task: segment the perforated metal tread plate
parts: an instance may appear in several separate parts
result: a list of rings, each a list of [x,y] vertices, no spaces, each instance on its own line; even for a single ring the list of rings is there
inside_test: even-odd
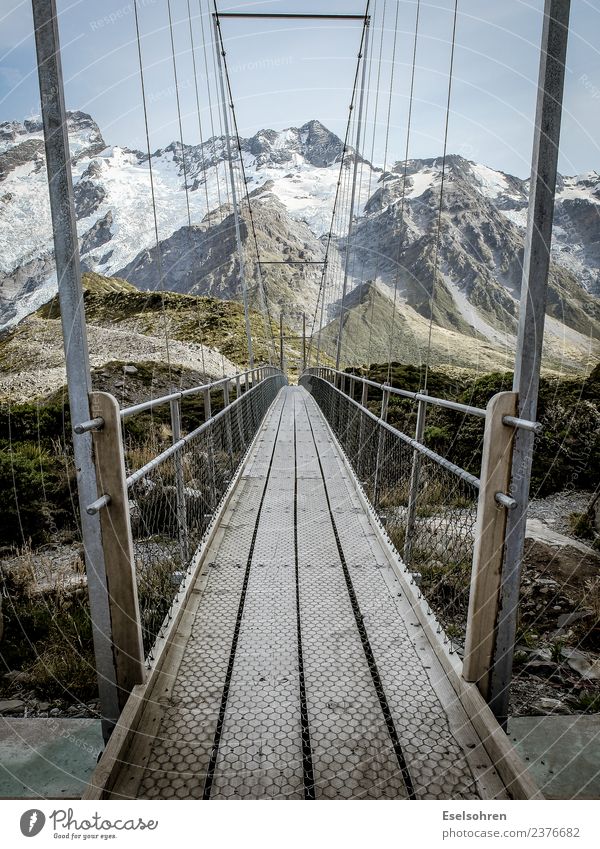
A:
[[[505,797],[505,791],[417,626],[407,603],[401,596],[389,560],[360,504],[353,481],[335,447],[320,411],[304,390],[290,386],[280,393],[268,416],[205,561],[195,592],[195,612],[155,738],[148,738],[142,778],[136,795],[141,798],[201,798],[206,794],[207,772],[211,768],[210,798],[302,798],[307,796],[306,741],[303,749],[301,714],[304,708],[310,733],[310,755],[316,798],[407,798],[408,792],[368,664],[341,565],[325,493],[325,484],[357,601],[417,798],[460,798]],[[295,453],[297,457],[297,524],[298,570],[296,579],[294,540]],[[300,624],[306,704],[301,704],[298,638]],[[253,543],[253,553],[244,590],[248,553]],[[234,658],[231,651],[237,621],[237,640]]]

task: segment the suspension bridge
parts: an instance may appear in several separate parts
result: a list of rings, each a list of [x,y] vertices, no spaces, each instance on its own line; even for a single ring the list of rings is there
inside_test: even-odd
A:
[[[538,429],[536,414],[569,11],[566,0],[545,0],[528,228],[513,391],[493,396],[485,410],[427,394],[428,364],[419,392],[367,379],[343,353],[344,311],[350,283],[350,258],[365,138],[363,119],[373,62],[369,63],[370,3],[361,16],[293,15],[263,17],[350,19],[358,22],[361,33],[347,129],[312,329],[298,385],[289,385],[282,361],[277,365],[268,293],[254,225],[221,29],[227,19],[259,16],[212,10],[214,55],[230,182],[225,187],[235,229],[239,283],[246,319],[248,370],[121,409],[113,396],[93,390],[90,380],[55,0],[33,0],[45,141],[79,495],[105,746],[84,798],[500,799],[542,797],[505,733],[533,440]],[[463,650],[460,654],[420,587],[420,569],[432,559],[449,569],[468,562],[471,569]],[[433,405],[481,422],[482,458],[478,477],[433,451],[424,441],[426,415]],[[134,466],[130,422],[151,428],[168,419],[173,442]],[[327,297],[338,274],[341,290],[335,366],[319,349]],[[256,363],[248,311],[251,295],[259,305],[271,343],[271,362]],[[455,2],[436,246],[432,257],[433,281],[437,275],[457,12]],[[148,125],[138,7],[134,4],[159,276],[162,272]],[[391,402],[414,405],[415,434],[402,433],[387,420]],[[329,256],[336,220],[346,208],[345,261],[336,269]],[[251,276],[244,264],[240,220],[245,202],[257,263]],[[188,218],[191,227],[183,132],[181,150]],[[417,2],[411,85],[412,98],[419,17]],[[174,77],[177,91],[177,64],[168,2]],[[431,285],[430,332],[436,288]],[[411,136],[409,111],[405,164]]]

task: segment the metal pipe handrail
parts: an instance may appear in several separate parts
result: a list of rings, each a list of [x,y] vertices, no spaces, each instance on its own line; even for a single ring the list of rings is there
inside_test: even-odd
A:
[[[482,418],[486,416],[485,409],[423,394],[393,387],[386,383],[382,384],[357,375],[327,367],[311,368],[304,371],[310,374],[320,371],[329,371],[378,389],[384,391],[419,402],[420,401],[431,405],[454,410]],[[513,416],[504,416],[503,423],[508,426],[532,432],[538,435],[542,432],[544,426],[540,423]]]
[[[344,393],[328,381],[318,375],[311,375],[331,386],[337,392],[358,408],[362,412],[389,432],[403,441],[414,449],[474,487],[479,489],[480,485],[480,479],[443,457],[416,440],[400,431],[381,418],[377,416],[354,399]]]
[[[274,371],[274,367],[270,366],[258,367],[243,372],[239,372],[230,376],[226,376],[215,381],[173,393],[135,405],[121,409],[120,414],[122,420],[132,415],[153,409],[158,406],[193,395],[202,393],[219,387],[226,383],[230,383],[238,379],[242,379],[246,382],[248,375],[260,368],[264,368],[270,371]]]
[[[327,367],[319,367],[319,371],[327,371],[341,375],[351,380],[359,382],[376,388],[382,391],[386,391],[392,394],[407,398],[414,401],[421,401],[433,406],[437,406],[446,408],[483,418],[485,418],[486,412],[484,409],[461,403],[439,398],[421,393],[394,387],[386,383],[382,384],[363,377]],[[308,374],[318,371],[314,368],[305,370]]]
[[[171,445],[166,449],[139,469],[131,474],[126,480],[127,490],[154,469],[182,449],[185,445],[193,440],[232,410],[237,405],[261,386],[266,381],[274,378],[277,374],[270,374],[244,394],[239,396],[232,402],[192,431]]]

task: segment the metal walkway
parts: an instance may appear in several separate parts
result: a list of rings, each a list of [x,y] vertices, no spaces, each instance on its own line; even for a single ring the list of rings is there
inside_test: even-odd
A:
[[[172,643],[150,692],[146,694],[140,720],[110,790],[110,798],[306,798],[428,798],[451,799],[507,798],[507,793],[401,587],[394,563],[361,501],[355,482],[316,403],[302,388],[284,387],[269,411],[207,551]]]

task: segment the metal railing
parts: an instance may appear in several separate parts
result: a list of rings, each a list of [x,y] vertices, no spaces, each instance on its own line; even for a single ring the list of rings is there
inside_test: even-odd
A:
[[[449,597],[440,578],[452,572],[463,574],[470,570],[479,486],[479,479],[434,451],[417,439],[402,432],[388,422],[389,396],[393,394],[419,401],[424,397],[368,381],[361,382],[382,394],[379,417],[345,391],[354,389],[351,380],[340,378],[338,388],[330,376],[312,374],[300,380],[310,391],[324,413],[403,561],[418,575],[417,580],[425,580],[431,604],[443,622],[460,615],[465,627],[468,598]]]
[[[99,497],[86,510],[101,515],[104,550],[113,551],[121,572],[119,583],[109,587],[114,618],[128,618],[127,651],[134,655],[137,646],[142,662],[153,661],[152,647],[170,620],[172,606],[185,588],[197,552],[225,494],[272,401],[286,381],[284,376],[272,366],[263,366],[207,384],[163,396],[120,410],[114,398],[106,393],[92,393],[92,419],[76,426],[77,432],[92,431],[99,474]],[[129,575],[129,588],[122,591]]]
[[[452,644],[464,657],[463,674],[467,680],[476,681],[487,698],[494,629],[498,610],[499,584],[507,513],[515,504],[507,493],[514,433],[517,426],[538,433],[540,425],[515,418],[516,396],[506,391],[495,396],[484,409],[371,381],[366,378],[325,367],[306,369],[299,382],[311,393],[327,419],[392,542]],[[425,411],[429,405],[484,420],[479,437],[481,456],[479,477],[425,445]],[[417,409],[414,435],[408,435],[388,422],[391,396],[413,401]]]

